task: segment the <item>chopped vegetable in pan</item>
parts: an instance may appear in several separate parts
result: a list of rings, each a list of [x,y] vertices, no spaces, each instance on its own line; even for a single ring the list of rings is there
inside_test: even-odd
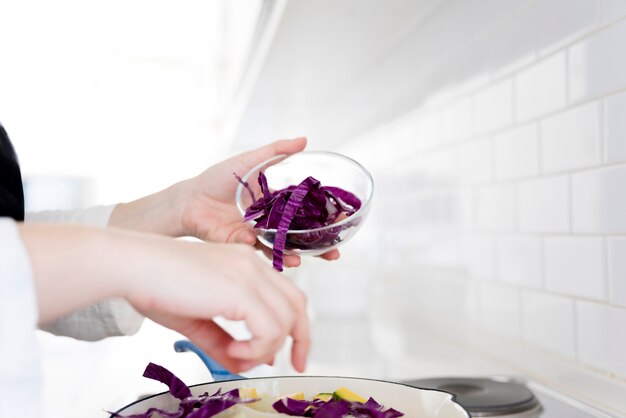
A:
[[[168,386],[170,394],[180,401],[177,409],[173,411],[156,408],[149,408],[143,413],[128,415],[113,413],[112,417],[127,418],[268,418],[268,414],[286,417],[293,416],[323,418],[340,418],[344,417],[367,418],[401,418],[404,414],[391,408],[386,409],[372,398],[366,399],[346,388],[339,388],[333,392],[316,394],[311,400],[306,400],[303,393],[286,394],[281,396],[272,396],[265,394],[258,394],[255,388],[239,388],[224,392],[219,389],[210,396],[207,392],[199,396],[193,396],[188,386],[172,373],[161,366],[149,363],[144,373],[145,377],[160,381]]]

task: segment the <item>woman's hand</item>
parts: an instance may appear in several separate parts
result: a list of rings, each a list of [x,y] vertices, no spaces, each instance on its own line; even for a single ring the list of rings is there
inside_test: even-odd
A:
[[[271,251],[257,243],[256,236],[248,225],[244,224],[235,203],[235,191],[238,184],[232,173],[244,174],[257,165],[268,159],[281,154],[289,155],[302,151],[306,146],[306,138],[298,138],[291,140],[280,140],[254,150],[240,154],[213,166],[194,178],[179,183],[161,192],[133,202],[118,205],[112,215],[108,225],[159,233],[171,236],[193,236],[206,241],[221,243],[242,243],[256,246],[271,257]],[[299,265],[301,260],[298,256],[285,256],[284,261],[285,265],[291,267]],[[328,260],[337,259],[340,255],[336,249],[320,256]]]
[[[241,243],[254,244],[256,240],[255,234],[242,222],[242,218],[235,204],[235,191],[239,183],[232,173],[242,176],[255,166],[270,158],[283,154],[289,155],[302,151],[306,145],[306,138],[297,138],[292,140],[280,140],[257,149],[240,154],[213,166],[209,168],[198,176],[188,181],[187,188],[188,199],[182,214],[182,227],[183,233],[206,241],[232,243]]]
[[[275,353],[282,347],[288,335],[293,337],[292,362],[296,370],[304,371],[309,344],[309,327],[305,309],[306,301],[302,292],[286,278],[273,270],[259,259],[251,247],[240,245],[229,245],[205,243],[171,242],[167,249],[167,260],[154,268],[151,274],[136,284],[128,299],[138,311],[155,321],[186,336],[208,354],[229,369],[235,371],[247,370],[259,364],[271,363]],[[236,341],[211,319],[217,315],[232,320],[244,320],[252,336],[249,341]]]
[[[296,370],[303,372],[310,343],[305,296],[295,285],[264,263],[249,246],[186,242],[157,235],[143,234],[111,228],[104,230],[79,226],[38,224],[20,226],[20,232],[31,259],[37,294],[40,323],[53,321],[82,307],[110,297],[122,297],[128,300],[138,311],[164,326],[183,334],[216,360],[236,373],[270,361],[289,335],[293,338],[292,362]],[[216,316],[244,321],[252,337],[246,341],[236,341],[213,321]]]

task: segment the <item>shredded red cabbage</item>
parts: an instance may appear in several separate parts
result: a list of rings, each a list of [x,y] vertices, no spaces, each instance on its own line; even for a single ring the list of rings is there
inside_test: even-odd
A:
[[[276,233],[273,244],[273,267],[279,271],[283,271],[283,257],[285,249],[288,243],[289,248],[308,249],[334,245],[341,240],[340,232],[354,224],[349,222],[328,230],[292,235],[287,243],[287,230],[310,230],[328,226],[350,216],[361,208],[361,200],[352,193],[337,187],[327,186],[321,186],[320,182],[312,177],[308,177],[297,185],[292,185],[280,190],[270,191],[266,177],[263,172],[259,172],[258,181],[263,195],[257,199],[249,184],[235,174],[236,179],[248,190],[253,202],[247,209],[243,217],[244,222],[256,220],[255,228],[276,229]]]
[[[153,363],[149,363],[144,372],[143,377],[156,380],[168,386],[171,394],[178,399],[183,400],[188,397],[193,396],[188,386],[181,380],[171,372],[165,368],[159,365]]]
[[[150,362],[142,376],[159,381],[167,385],[169,389],[170,394],[180,400],[179,406],[176,411],[169,411],[158,408],[150,408],[143,413],[130,415],[123,415],[116,413],[112,413],[110,417],[129,418],[149,418],[160,416],[167,418],[209,418],[230,407],[236,404],[253,402],[259,399],[241,399],[239,393],[239,389],[235,389],[224,393],[219,389],[212,395],[205,393],[197,397],[193,396],[188,386],[172,373],[163,367]]]
[[[206,392],[199,396],[193,396],[189,387],[171,372],[163,367],[150,362],[145,370],[143,376],[163,383],[168,386],[170,394],[180,400],[178,410],[170,411],[159,408],[150,408],[142,413],[130,415],[122,415],[118,413],[111,413],[111,418],[155,418],[159,416],[166,418],[209,418],[237,404],[256,402],[261,399],[241,399],[239,389],[234,389],[223,394],[219,388],[212,396]],[[293,399],[288,397],[276,401],[272,406],[277,412],[293,416],[323,418],[340,418],[347,416],[358,418],[398,418],[403,416],[404,414],[391,408],[386,409],[370,397],[366,403],[354,402],[332,398],[327,401],[316,399],[310,401]]]
[[[289,398],[284,398],[279,400],[273,404],[274,409],[278,412],[294,416],[322,418],[341,418],[347,416],[359,418],[398,418],[405,414],[391,408],[386,409],[370,397],[366,403],[356,402],[352,402],[344,400],[331,399],[327,401],[323,401],[318,399],[311,401],[302,401]]]

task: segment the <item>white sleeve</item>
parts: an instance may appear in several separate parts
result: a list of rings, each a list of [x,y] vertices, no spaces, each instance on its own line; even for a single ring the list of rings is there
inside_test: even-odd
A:
[[[64,223],[74,223],[93,226],[106,227],[116,205],[107,205],[105,206],[99,206],[83,209],[67,211],[53,211],[27,212],[25,215],[25,222],[41,222]]]
[[[118,336],[131,335],[137,332],[140,328],[144,318],[137,312],[124,299],[111,299],[109,300],[100,302],[82,309],[49,324],[42,325],[40,328],[45,331],[58,335],[66,336],[87,341],[96,341],[112,336]]]
[[[33,418],[42,416],[42,377],[40,361],[35,332],[37,326],[38,314],[35,289],[30,261],[14,221],[9,218],[0,218],[0,358],[0,417],[24,417]]]
[[[44,325],[41,329],[57,335],[67,336],[83,340],[93,341],[112,336],[130,335],[136,333],[140,328],[143,321],[143,316],[136,312],[130,304],[119,298],[100,302],[71,314],[52,323]],[[115,205],[110,205],[70,211],[49,211],[26,213],[26,222],[76,223],[98,227],[106,227]]]

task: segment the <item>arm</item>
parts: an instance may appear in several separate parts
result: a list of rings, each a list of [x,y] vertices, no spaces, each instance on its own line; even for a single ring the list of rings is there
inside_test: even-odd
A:
[[[99,229],[80,226],[41,224],[19,225],[19,231],[31,260],[38,305],[39,323],[45,323],[106,298],[120,297],[129,301],[138,311],[157,322],[184,335],[231,370],[241,371],[271,360],[288,335],[294,338],[292,361],[297,370],[303,371],[309,344],[309,334],[304,295],[287,279],[275,272],[255,255],[253,250],[245,246],[184,242],[156,235],[149,235],[114,229]],[[247,341],[236,341],[211,320],[216,316],[222,316],[228,319],[245,321],[253,337]]]
[[[41,324],[40,329],[59,335],[90,341],[95,341],[111,336],[131,335],[139,330],[143,321],[143,316],[138,313],[124,299],[107,299],[81,309],[52,322]],[[114,205],[108,206],[97,206],[78,210],[27,212],[25,222],[30,223],[69,223],[105,227],[109,221]]]
[[[206,241],[225,243],[242,243],[252,245],[256,244],[256,236],[242,220],[234,201],[235,191],[238,184],[233,175],[234,172],[242,175],[260,163],[272,157],[283,154],[292,154],[302,151],[306,145],[305,137],[291,140],[281,140],[231,158],[211,167],[196,177],[183,181],[155,194],[131,202],[118,205],[114,210],[108,225],[118,227],[162,234],[175,237],[184,236],[193,236]],[[292,267],[299,265],[300,259],[296,256],[285,256],[285,265]],[[339,257],[339,252],[335,250],[321,256],[326,259],[331,260]]]

